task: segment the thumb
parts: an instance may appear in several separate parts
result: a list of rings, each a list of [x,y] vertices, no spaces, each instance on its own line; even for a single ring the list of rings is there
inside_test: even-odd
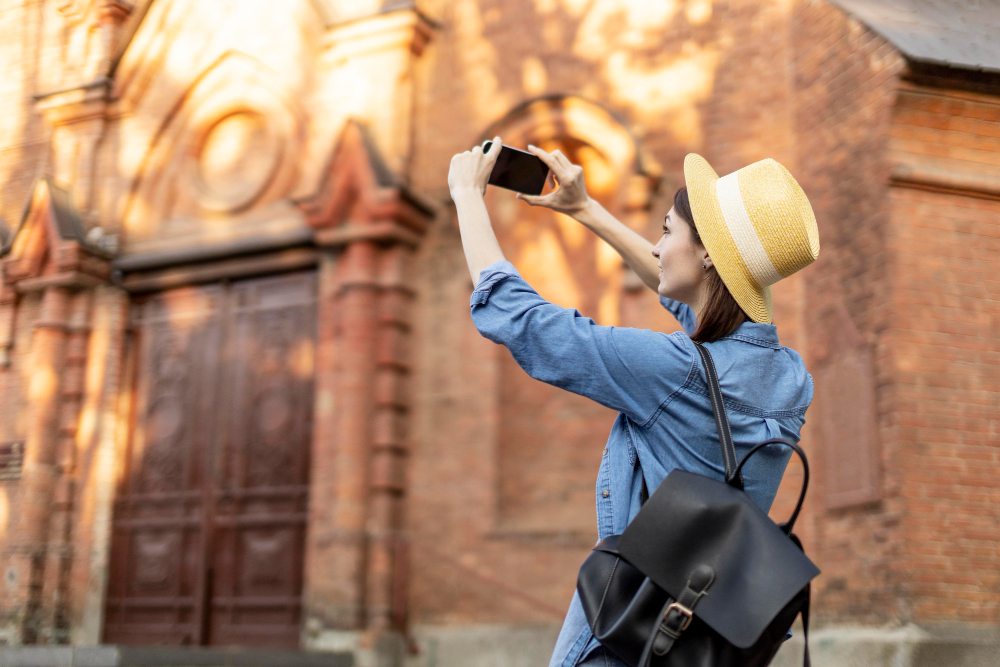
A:
[[[537,204],[540,197],[521,193],[517,193],[514,198],[520,199],[533,206]]]

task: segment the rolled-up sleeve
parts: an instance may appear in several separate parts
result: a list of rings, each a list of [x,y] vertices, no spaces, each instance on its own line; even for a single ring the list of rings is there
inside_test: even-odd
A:
[[[523,279],[510,262],[500,261],[484,269],[470,301],[472,319],[483,336],[496,343],[505,345],[521,368],[533,378],[590,398],[608,407],[621,411],[638,424],[645,425],[654,421],[659,408],[683,385],[693,368],[693,357],[680,332],[668,334],[642,329],[598,325],[575,309],[564,308],[546,301]]]
[[[696,332],[698,327],[695,315],[692,308],[685,303],[672,299],[666,297],[660,296],[659,299],[662,306],[674,315],[682,327],[685,333],[692,335]]]

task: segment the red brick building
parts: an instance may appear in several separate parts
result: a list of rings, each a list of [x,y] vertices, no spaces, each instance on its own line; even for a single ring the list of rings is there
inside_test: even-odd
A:
[[[683,156],[697,150],[723,174],[769,155],[797,174],[817,213],[823,250],[816,264],[775,287],[775,320],[782,343],[801,352],[817,384],[803,436],[815,472],[800,533],[823,574],[815,586],[816,664],[988,664],[1000,642],[1000,88],[1000,11],[990,6],[927,0],[688,0],[663,3],[565,0],[342,1],[4,0],[0,118],[0,556],[0,643],[240,645],[351,650],[361,663],[432,665],[545,664],[571,595],[578,566],[595,540],[593,483],[613,413],[525,377],[503,349],[479,337],[468,316],[469,283],[446,181],[449,157],[499,133],[507,144],[558,147],[584,168],[589,192],[651,240],[681,180]],[[505,254],[544,297],[608,324],[674,330],[679,327],[611,250],[573,221],[490,190],[486,199]],[[791,468],[772,514],[786,514],[799,473]]]

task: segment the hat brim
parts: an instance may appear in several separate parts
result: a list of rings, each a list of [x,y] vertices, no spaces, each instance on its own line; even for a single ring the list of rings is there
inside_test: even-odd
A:
[[[742,309],[754,322],[771,324],[772,320],[773,301],[771,286],[759,287],[739,253],[730,233],[718,201],[716,186],[719,176],[704,158],[692,152],[685,157],[684,174],[695,226],[710,257],[723,282]]]

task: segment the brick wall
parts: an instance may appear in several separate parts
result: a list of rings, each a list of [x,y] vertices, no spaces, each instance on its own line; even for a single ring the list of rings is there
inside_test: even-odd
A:
[[[921,74],[926,68],[906,64],[885,41],[837,9],[819,2],[803,2],[796,13],[797,129],[802,181],[819,218],[823,251],[807,285],[807,361],[818,382],[807,437],[820,447],[819,468],[807,518],[811,547],[824,573],[818,584],[817,607],[821,620],[846,622],[997,623],[998,611],[996,481],[1000,456],[997,449],[997,285],[989,273],[996,266],[1000,131],[996,79],[935,68],[932,76]],[[840,395],[824,376],[854,383],[855,397]],[[838,363],[862,378],[835,376]],[[853,417],[868,410],[872,413],[871,424]]]
[[[38,92],[39,65],[41,54],[39,40],[42,2],[38,0],[1,0],[0,5],[0,25],[4,26],[4,38],[0,44],[0,226],[6,226],[11,233],[18,223],[32,184],[37,177],[47,155],[47,134],[40,117],[34,110],[32,95]]]
[[[4,26],[4,39],[0,41],[0,239],[14,231],[19,222],[32,185],[47,154],[47,136],[39,115],[34,112],[32,96],[36,91],[40,55],[39,42],[40,0],[3,0],[0,4],[0,25]],[[14,343],[9,368],[0,368],[0,443],[24,439],[26,426],[25,402],[27,383],[26,370],[30,353],[32,328],[38,312],[39,300],[36,295],[20,299],[15,319]],[[0,482],[0,554],[6,554],[18,514],[19,484],[12,482]],[[5,629],[17,607],[17,601],[6,595],[0,597],[0,644],[5,640]],[[3,590],[18,588],[14,582],[8,582]],[[7,562],[0,557],[0,566]]]
[[[808,343],[804,358],[818,385],[803,435],[813,448],[815,473],[804,529],[810,554],[824,571],[816,586],[816,611],[820,619],[878,623],[908,613],[899,605],[906,596],[906,580],[897,576],[895,565],[902,555],[901,518],[905,510],[896,462],[901,452],[893,415],[895,387],[891,384],[891,354],[880,336],[890,323],[891,254],[885,159],[886,131],[902,61],[890,44],[835,8],[817,0],[799,4],[794,20],[797,149],[800,181],[811,201],[818,220],[822,249],[818,260],[808,271],[804,313]],[[866,406],[861,391],[839,397],[835,380],[825,383],[826,371],[835,379],[838,367],[860,369],[868,379],[857,387],[874,398],[874,415],[848,429],[845,422]],[[859,470],[875,482],[867,488],[840,488],[852,475],[837,475],[837,467],[864,461]],[[851,378],[849,372],[840,374],[841,382]],[[854,491],[855,502],[842,501]]]
[[[889,146],[895,188],[890,193],[892,247],[899,255],[893,266],[891,316],[887,344],[892,344],[896,429],[905,453],[896,463],[908,512],[900,525],[906,553],[897,566],[908,578],[914,620],[925,623],[962,621],[997,624],[1000,620],[1000,413],[1000,287],[996,273],[1000,247],[1000,77],[975,77],[971,86],[957,79],[946,88],[933,86],[918,72],[901,89],[893,114]]]
[[[17,309],[16,335],[11,355],[11,365],[6,369],[0,369],[0,442],[23,441],[27,430],[26,396],[29,379],[27,370],[31,353],[32,332],[40,311],[41,294],[31,294],[22,298]],[[20,484],[16,482],[0,482],[0,562],[5,578],[4,585],[6,591],[23,591],[21,584],[26,573],[17,572],[11,580],[7,571],[9,549],[16,538],[14,534],[20,509]],[[22,596],[7,594],[0,598],[0,643],[11,640],[17,629],[15,625],[23,603]]]

